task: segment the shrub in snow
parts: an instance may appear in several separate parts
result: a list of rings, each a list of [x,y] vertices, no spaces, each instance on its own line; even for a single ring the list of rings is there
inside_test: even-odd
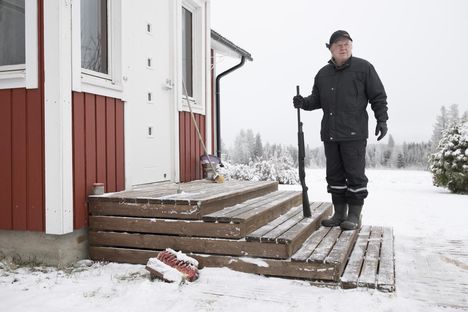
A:
[[[251,181],[276,181],[280,184],[299,184],[298,170],[289,162],[281,158],[277,159],[273,159],[266,161],[251,162],[247,165],[243,164],[231,164],[224,161],[224,167],[219,169],[219,173],[223,175],[227,179]]]
[[[430,163],[430,169],[433,175],[433,185],[446,187],[454,193],[468,193],[468,122],[464,122],[462,123],[456,123],[443,132],[442,137],[438,145],[436,152],[430,156],[429,165]]]

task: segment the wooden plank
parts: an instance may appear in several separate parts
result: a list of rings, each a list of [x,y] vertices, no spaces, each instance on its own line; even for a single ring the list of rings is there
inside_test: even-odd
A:
[[[12,89],[12,111],[11,115],[12,121],[12,188],[13,226],[13,230],[28,230],[27,219],[27,192],[26,188],[27,182],[27,134],[26,130],[27,126],[26,113],[26,89]]]
[[[338,238],[341,233],[341,229],[338,227],[333,227],[322,240],[307,260],[309,262],[324,262],[325,258],[327,257],[334,246]]]
[[[332,263],[336,265],[337,273],[335,280],[339,281],[342,274],[346,265],[348,258],[352,250],[357,238],[358,234],[358,230],[351,231],[343,231],[341,234],[332,250],[325,260],[326,263]]]
[[[246,234],[254,231],[266,224],[277,218],[288,211],[293,207],[297,207],[302,201],[302,196],[300,192],[296,193],[298,194],[293,194],[281,203],[277,205],[273,208],[268,210],[258,211],[256,215],[252,215],[247,219],[245,221],[245,228]]]
[[[103,232],[89,231],[89,244],[93,246],[123,247],[130,248],[150,249],[161,250],[169,248],[186,252],[192,252],[208,254],[216,254],[240,256],[259,257],[282,259],[287,259],[289,255],[287,246],[282,244],[268,244],[256,242],[247,242],[244,240],[237,240],[209,238],[187,237],[163,235],[130,233]]]
[[[346,289],[349,288],[356,288],[358,284],[358,281],[367,248],[371,227],[366,225],[367,226],[363,226],[358,235],[358,237],[353,250],[352,251],[347,264],[345,268],[344,272],[341,278],[341,286]]]
[[[115,99],[108,97],[106,99],[106,161],[107,159],[106,166],[107,166],[106,171],[106,192],[113,192],[117,191],[116,182],[116,130],[115,103]]]
[[[206,223],[202,221],[192,221],[169,219],[144,218],[126,217],[101,216],[89,216],[89,228],[96,231],[108,231],[133,232],[176,235],[185,236],[210,237],[223,238],[242,238],[244,234],[244,226],[237,224],[215,223]]]
[[[0,168],[0,229],[9,230],[13,229],[12,218],[12,138],[12,125],[11,90],[0,90]]]
[[[106,151],[106,98],[100,95],[96,95],[96,182],[102,183],[106,184],[107,176],[106,172],[107,168],[106,157],[107,156]]]
[[[332,281],[335,268],[329,264],[325,264],[298,262],[291,262],[287,260],[279,260],[262,258],[260,259],[254,259],[246,257],[238,257],[214,255],[188,254],[198,260],[200,268],[207,267],[226,267],[241,272],[259,274],[269,276],[315,280],[324,280]],[[146,264],[148,259],[152,257],[156,257],[159,251],[109,247],[102,247],[90,246],[89,253],[91,259],[97,261],[107,261],[138,264]]]
[[[86,225],[87,215],[86,197],[87,193],[86,186],[86,151],[85,128],[85,114],[84,93],[74,92],[72,93],[73,99],[72,116],[73,124],[72,128],[73,138],[73,195],[74,211],[73,215],[74,221],[74,228],[78,229],[82,228]]]
[[[241,203],[237,204],[233,206],[227,207],[219,211],[203,216],[203,220],[209,222],[233,222],[240,223],[245,221],[246,219],[238,216],[248,211],[257,211],[262,208],[273,201],[278,198],[282,198],[283,194],[280,190],[272,193],[259,197],[254,198]]]
[[[148,204],[125,202],[111,202],[89,201],[90,214],[95,215],[127,216],[132,217],[143,217],[166,218],[190,219],[192,220],[199,219],[200,215],[199,207],[196,205],[182,205]]]
[[[233,222],[244,220],[245,221],[251,219],[256,218],[266,212],[273,210],[282,210],[281,207],[284,206],[290,208],[294,206],[298,206],[302,201],[301,196],[301,192],[289,191],[277,191],[279,196],[273,196],[276,192],[264,195],[263,197],[266,198],[266,201],[261,203],[262,204],[252,209],[246,209],[233,217]]]
[[[361,273],[358,282],[358,286],[362,287],[375,288],[377,280],[377,273],[379,261],[381,241],[383,231],[382,227],[375,227],[375,226],[371,228],[371,232],[367,249]]]
[[[125,140],[124,131],[124,102],[116,98],[115,107],[115,122],[116,152],[116,191],[125,190],[125,155],[124,144]]]
[[[302,220],[303,220],[303,216],[302,213],[298,213],[287,220],[270,231],[262,236],[260,241],[267,242],[271,242],[280,243],[277,239]],[[284,240],[283,243],[287,243]]]
[[[379,270],[377,282],[377,287],[379,290],[391,292],[395,290],[395,270],[394,263],[395,265],[394,254],[394,244],[393,229],[386,226],[383,230],[383,234],[381,250],[380,259]]]
[[[44,171],[43,137],[43,121],[42,119],[43,113],[40,90],[38,89],[29,89],[27,93],[27,155],[27,218],[28,230],[33,231],[45,231],[45,225],[44,196],[43,190],[44,182]]]
[[[310,230],[314,231],[320,226],[320,222],[324,214],[328,213],[328,210],[331,210],[332,204],[330,203],[312,203],[311,208],[311,218],[304,218],[297,223],[277,238],[278,242],[284,243],[288,244],[295,240],[301,235],[307,235],[304,239],[311,234]]]
[[[186,148],[185,131],[185,121],[184,123],[182,112],[180,112],[179,115],[179,159],[180,177],[180,181],[182,182],[186,182],[188,181],[186,171],[187,171],[186,166],[187,166],[186,159]]]
[[[91,94],[85,93],[84,97],[85,117],[85,162],[86,166],[85,170],[86,176],[86,193],[88,194],[92,193],[93,185],[96,181],[96,126],[95,103],[95,95]]]
[[[294,261],[306,261],[317,247],[322,240],[328,233],[331,229],[332,228],[326,227],[321,227],[316,231],[304,242],[302,247],[292,256],[291,260]]]
[[[105,247],[99,247],[89,246],[89,256],[91,260],[98,261],[105,261],[122,263],[139,264],[146,264],[149,258],[156,257],[159,253],[159,251],[149,250],[127,249],[123,248]]]
[[[261,238],[269,232],[270,232],[292,217],[302,212],[302,206],[298,206],[291,209],[287,212],[266,225],[247,235],[246,238],[247,241],[261,241]]]

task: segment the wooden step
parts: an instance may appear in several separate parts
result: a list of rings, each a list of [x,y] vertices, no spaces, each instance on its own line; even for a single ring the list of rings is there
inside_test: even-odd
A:
[[[247,201],[204,216],[202,219],[206,222],[214,222],[217,224],[233,224],[233,226],[242,227],[241,232],[243,237],[244,236],[249,233],[271,221],[283,214],[293,207],[300,205],[302,201],[302,193],[295,191],[277,191]]]
[[[189,220],[135,217],[107,216],[89,216],[89,229],[97,231],[139,232],[144,233],[177,235],[182,236],[191,236],[221,238],[232,238],[239,239],[285,212],[292,207],[299,205],[302,200],[301,192],[291,191],[277,191],[260,197],[243,202],[234,206],[225,208],[217,212],[203,216],[203,220],[207,220],[210,222],[204,222],[200,220]]]
[[[276,191],[279,183],[272,181],[253,182],[249,181],[228,181],[219,184],[205,180],[200,180],[181,184],[170,183],[154,184],[120,192],[106,194],[99,196],[89,196],[88,201],[90,215],[126,216],[139,217],[187,219],[201,219],[202,216],[262,195]],[[181,192],[177,193],[180,186]]]
[[[375,226],[364,226],[361,230],[353,251],[349,257],[349,261],[341,279],[341,284],[343,288],[354,288],[359,287],[376,288],[382,291],[393,292],[395,289],[395,275],[394,244],[393,231],[391,228]]]
[[[358,231],[342,231],[337,227],[333,228],[319,229],[322,233],[318,236],[313,234],[308,238],[301,249],[288,259],[275,259],[259,256],[257,252],[237,256],[217,254],[216,252],[200,253],[190,253],[190,256],[195,257],[199,262],[201,267],[227,267],[238,271],[273,276],[314,280],[320,280],[337,282],[340,278],[352,248],[356,240]],[[146,245],[134,249],[99,246],[90,246],[90,255],[92,259],[97,260],[138,263],[144,263],[148,258],[157,254],[157,250],[148,250]],[[269,246],[277,246],[282,244],[263,243],[262,248]],[[250,244],[262,244],[258,242],[250,242]],[[321,237],[320,241],[316,243],[317,237]],[[316,248],[309,248],[313,244]]]
[[[377,288],[382,291],[395,291],[395,271],[393,237],[392,228],[387,228],[364,226],[361,231],[342,231],[338,228],[326,228],[322,227],[308,238],[300,249],[290,258],[285,260],[242,256],[238,257],[225,255],[189,254],[198,260],[201,267],[227,267],[238,271],[273,276],[321,281],[322,285],[340,286],[344,288],[363,287]],[[157,256],[158,250],[150,250],[110,247],[90,246],[90,258],[97,260],[141,264],[145,264],[148,258]],[[376,247],[371,247],[379,245],[380,254],[377,258]]]
[[[331,203],[312,203],[311,207],[312,213],[312,218],[302,218],[302,206],[295,207],[283,215],[266,225],[274,224],[272,231],[266,232],[260,236],[254,234],[246,239],[223,239],[211,237],[195,237],[168,235],[147,234],[140,231],[136,233],[94,230],[89,230],[89,244],[93,246],[120,247],[137,248],[161,250],[168,248],[176,249],[185,252],[225,255],[260,257],[282,259],[287,259],[296,251],[311,232],[318,228],[321,220],[329,215],[331,211]],[[216,224],[207,222],[198,226],[213,226]],[[194,221],[186,221],[188,225]],[[137,230],[136,225],[132,229]]]

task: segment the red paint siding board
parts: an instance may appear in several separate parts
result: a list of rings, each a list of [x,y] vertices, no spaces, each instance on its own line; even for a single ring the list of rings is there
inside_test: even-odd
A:
[[[12,161],[12,144],[11,140],[12,136],[11,131],[12,114],[11,107],[11,90],[0,90],[0,229],[7,230],[11,230],[13,226],[12,223],[12,189],[11,185],[12,177],[11,165]]]
[[[87,194],[86,189],[86,164],[85,153],[86,149],[85,142],[85,117],[84,94],[82,93],[73,92],[73,176],[74,190],[73,194],[74,212],[74,228],[79,229],[85,226],[87,218],[87,213],[86,198]]]
[[[124,161],[125,163],[124,156],[124,103],[120,100],[116,100],[116,108],[115,112],[116,122],[116,183],[117,191],[124,190],[125,188],[125,175],[124,170],[125,172]]]
[[[185,157],[185,139],[184,135],[185,131],[185,124],[183,121],[183,115],[180,111],[179,114],[179,154],[180,174],[180,178],[179,178],[181,182],[185,182],[185,172],[186,168]]]
[[[196,167],[195,174],[195,179],[200,179],[200,163],[199,158],[200,160],[201,150],[202,150],[200,140],[197,132],[195,128],[195,152],[196,150],[195,156],[195,160],[194,158],[195,164],[195,169]],[[201,131],[201,115],[197,114],[197,124],[199,128],[200,133]]]
[[[97,171],[97,175],[96,182],[102,183],[106,183],[106,171],[107,167],[106,162],[106,104],[106,98],[98,95],[96,98],[96,149]]]
[[[27,185],[27,153],[26,149],[27,143],[26,127],[27,123],[26,116],[26,89],[13,89],[12,92],[12,187],[13,229],[16,230],[27,230],[27,190],[25,186]]]
[[[96,110],[95,95],[85,93],[84,97],[85,115],[85,145],[86,185],[86,194],[90,194],[92,191],[93,185],[96,181],[96,116],[95,112]]]
[[[106,155],[107,164],[106,175],[107,175],[106,182],[106,192],[114,192],[117,190],[116,185],[116,146],[115,142],[116,138],[115,127],[116,124],[115,119],[115,99],[111,98],[106,98]]]
[[[205,116],[201,116],[200,129],[201,135],[204,141],[206,147],[206,145],[206,124],[206,120]],[[200,161],[198,161],[199,167],[200,165],[199,174],[199,179],[202,179],[203,177],[203,169],[200,163]],[[200,142],[200,151],[201,149],[200,155],[204,155],[205,153],[205,152]]]
[[[41,95],[38,89],[27,90],[27,162],[28,166],[27,181],[27,218],[28,230],[33,231],[44,231],[45,227],[44,200],[42,191],[43,187],[43,168],[42,145],[43,134],[42,131],[42,112]]]
[[[196,180],[196,140],[197,142],[196,136],[196,132],[195,128],[193,124],[193,120],[190,115],[191,127],[191,143],[190,141],[191,146],[190,151],[191,151],[190,155],[191,155],[190,159],[191,163],[191,181]]]
[[[187,182],[191,180],[190,173],[191,175],[191,171],[190,152],[191,148],[190,144],[191,140],[190,134],[191,130],[190,123],[188,123],[187,116],[188,114],[184,112],[183,114],[184,118],[183,118],[185,125],[185,153],[184,157],[186,165],[185,176],[185,182]]]

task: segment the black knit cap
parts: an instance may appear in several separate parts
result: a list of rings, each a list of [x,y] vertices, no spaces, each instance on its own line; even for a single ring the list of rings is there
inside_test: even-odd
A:
[[[339,39],[344,37],[352,41],[353,41],[348,32],[343,30],[337,30],[332,34],[330,38],[329,43],[326,43],[326,47],[329,48],[330,48],[331,45]]]

